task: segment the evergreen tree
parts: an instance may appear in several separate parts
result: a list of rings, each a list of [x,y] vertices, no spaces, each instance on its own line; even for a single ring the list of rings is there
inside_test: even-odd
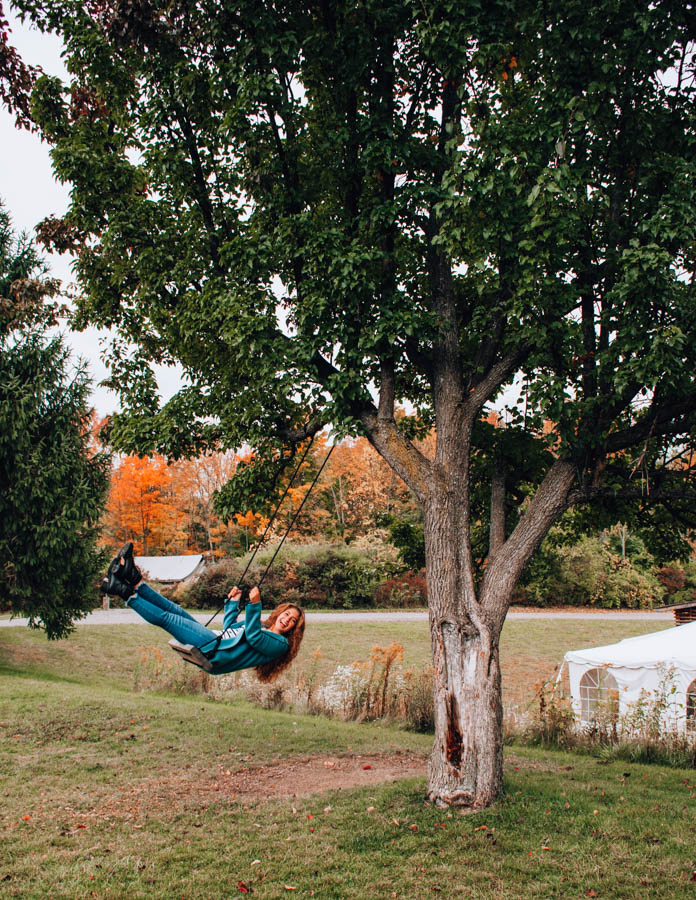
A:
[[[90,381],[83,365],[72,366],[69,352],[60,337],[48,334],[58,309],[49,299],[58,286],[44,277],[45,270],[26,235],[14,235],[7,211],[0,206],[0,485],[0,603],[15,614],[29,616],[30,626],[44,628],[49,638],[60,638],[70,631],[74,620],[91,607],[101,558],[96,548],[97,527],[107,487],[108,457],[91,449]]]

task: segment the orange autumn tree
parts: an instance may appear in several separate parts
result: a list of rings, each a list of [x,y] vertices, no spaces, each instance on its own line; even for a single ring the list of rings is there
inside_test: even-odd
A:
[[[259,538],[264,531],[269,519],[250,510],[243,514],[239,513],[235,514],[234,519],[240,531],[241,538],[240,545],[246,553],[252,544]]]
[[[409,491],[403,482],[376,452],[365,438],[342,441],[334,450],[323,482],[325,502],[332,515],[335,529],[341,538],[350,539],[375,527],[381,516],[388,515],[409,505],[411,500]]]
[[[117,463],[112,471],[111,485],[103,525],[103,540],[110,545],[119,544],[129,540],[133,541],[136,553],[140,555],[150,555],[163,552],[175,552],[170,549],[178,541],[180,518],[172,497],[172,474],[163,456],[148,457],[126,456]]]
[[[111,488],[103,523],[102,543],[110,547],[132,539],[138,555],[181,554],[207,552],[214,556],[223,556],[226,550],[243,548],[257,535],[259,525],[264,528],[267,520],[253,512],[240,514],[228,522],[220,519],[214,511],[214,495],[231,477],[242,456],[228,452],[204,454],[199,458],[168,463],[163,456],[143,457],[127,456],[120,459],[112,469]]]
[[[295,542],[338,539],[350,541],[374,529],[385,515],[400,513],[414,505],[412,495],[403,482],[384,462],[364,438],[348,439],[336,445],[328,462],[311,494],[307,497],[314,479],[330,448],[325,435],[317,435],[308,456],[288,491],[273,527],[273,537],[282,534],[305,499],[301,514],[294,524],[289,538]]]

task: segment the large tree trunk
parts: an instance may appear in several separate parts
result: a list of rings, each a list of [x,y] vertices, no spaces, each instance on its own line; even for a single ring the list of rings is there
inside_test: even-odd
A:
[[[496,520],[486,570],[477,586],[471,553],[469,461],[472,419],[462,422],[459,404],[450,404],[438,423],[438,446],[435,460],[426,459],[397,429],[390,415],[363,417],[367,433],[373,445],[416,494],[423,508],[430,623],[434,676],[435,739],[429,767],[428,798],[439,806],[457,805],[477,809],[490,805],[502,792],[502,704],[499,659],[499,640],[511,598],[524,569],[551,526],[567,508],[570,489],[577,475],[573,463],[559,458],[553,463],[510,537],[504,540],[504,481],[493,485],[492,517]],[[458,393],[443,381],[440,393],[445,399]],[[385,411],[390,414],[393,404],[390,400]]]
[[[501,689],[497,642],[493,649],[482,635],[467,636],[461,629],[448,623],[436,624],[431,621],[432,642],[437,646],[434,682],[435,738],[429,765],[427,797],[438,806],[464,806],[477,809],[490,805],[502,792],[502,749],[503,745]]]
[[[485,574],[477,590],[474,581],[470,555],[467,504],[453,486],[435,488],[424,505],[427,570],[434,677],[435,740],[429,766],[427,797],[438,806],[465,806],[476,810],[488,806],[502,793],[503,736],[499,640],[510,600],[524,568],[552,524],[565,510],[569,491],[576,474],[572,464],[557,459],[512,535],[489,559]],[[455,475],[454,482],[458,482],[461,471]]]
[[[479,615],[474,622],[466,610],[469,604],[463,594],[469,580],[461,570],[463,561],[455,549],[461,544],[456,511],[452,517],[441,501],[425,511],[427,568],[434,675],[435,738],[429,766],[428,799],[440,806],[463,806],[479,809],[490,804],[502,791],[502,710],[498,642],[499,634],[493,634]]]

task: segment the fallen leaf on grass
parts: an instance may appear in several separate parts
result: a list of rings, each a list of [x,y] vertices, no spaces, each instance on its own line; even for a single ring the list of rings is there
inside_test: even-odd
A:
[[[252,889],[248,886],[241,880],[237,882],[237,887],[241,893],[247,894],[252,892]]]
[[[585,895],[588,897],[596,897],[598,896],[597,892],[592,889],[588,889],[587,891],[586,889]]]

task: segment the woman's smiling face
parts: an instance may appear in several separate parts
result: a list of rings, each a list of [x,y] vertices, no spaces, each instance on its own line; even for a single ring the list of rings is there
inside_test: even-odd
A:
[[[294,607],[290,607],[280,613],[271,630],[279,634],[285,634],[293,630],[300,618],[300,611]]]

